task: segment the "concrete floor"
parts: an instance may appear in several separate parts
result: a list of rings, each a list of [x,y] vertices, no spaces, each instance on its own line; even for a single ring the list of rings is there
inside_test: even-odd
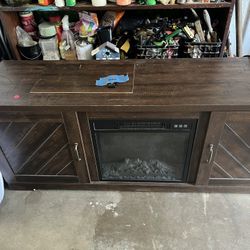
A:
[[[7,250],[97,250],[160,250],[175,249],[179,250],[186,249],[204,250],[208,249],[221,250],[250,250],[250,195],[230,194],[167,193],[156,193],[77,191],[6,191],[5,199],[0,209],[0,250]]]

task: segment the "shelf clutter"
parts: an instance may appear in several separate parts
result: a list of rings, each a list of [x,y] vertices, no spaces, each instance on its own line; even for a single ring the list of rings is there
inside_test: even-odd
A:
[[[38,0],[39,5],[43,5],[42,16],[40,11],[30,7],[18,13],[21,21],[21,25],[16,27],[17,41],[18,50],[21,55],[22,59],[37,60],[35,59],[52,60],[113,60],[136,59],[168,59],[180,57],[200,58],[205,57],[219,57],[221,51],[223,35],[219,34],[220,20],[213,15],[211,18],[209,5],[213,5],[230,4],[230,2],[216,1],[162,0],[158,3],[154,0],[140,0],[136,3],[132,3],[131,0],[117,0],[112,6],[116,4],[121,9],[113,10],[107,10],[102,7],[109,6],[106,0],[93,0],[89,5],[101,8],[96,11],[76,11],[74,8],[77,4],[75,0],[42,0]],[[140,12],[140,7],[136,14],[129,11],[123,10],[123,6],[128,6],[132,4],[140,6],[148,6],[150,11],[151,6],[188,6],[185,12],[181,13],[177,12],[174,16],[162,11],[156,12]],[[8,4],[13,5],[24,3],[29,0],[14,0],[6,0]],[[59,11],[52,11],[46,7],[50,8],[54,4]],[[198,6],[199,10],[191,7]]]
[[[221,7],[229,7],[231,2],[230,0],[85,0],[81,1],[71,0],[18,0],[2,0],[3,4],[0,7],[3,11],[11,10],[11,7],[19,8],[17,9],[22,10],[29,8],[31,9],[42,10],[56,10],[52,7],[56,7],[65,8],[70,7],[77,8],[96,9],[96,7],[101,7],[105,9],[117,9],[121,6],[126,9],[144,9],[148,7],[155,9],[160,9],[171,8],[169,9],[180,8],[199,7],[206,5],[206,8]]]

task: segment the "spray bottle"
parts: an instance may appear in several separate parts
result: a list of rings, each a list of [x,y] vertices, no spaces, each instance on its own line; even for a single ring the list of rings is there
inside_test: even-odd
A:
[[[69,60],[76,60],[76,55],[75,46],[74,42],[75,42],[74,36],[72,32],[69,28],[69,16],[67,15],[65,15],[62,20],[62,29],[63,27],[62,37],[59,48],[62,59]]]

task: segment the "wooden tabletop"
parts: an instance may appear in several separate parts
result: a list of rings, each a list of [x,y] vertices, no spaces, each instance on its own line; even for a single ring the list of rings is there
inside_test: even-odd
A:
[[[101,111],[198,111],[250,110],[250,60],[246,58],[238,59],[195,59],[151,60],[136,60],[111,62],[83,61],[68,62],[62,61],[55,62],[33,61],[4,61],[0,63],[0,111],[10,110],[14,111],[23,110],[39,110],[50,107],[50,110]],[[114,89],[95,87],[95,79],[110,74],[129,74],[130,81]]]

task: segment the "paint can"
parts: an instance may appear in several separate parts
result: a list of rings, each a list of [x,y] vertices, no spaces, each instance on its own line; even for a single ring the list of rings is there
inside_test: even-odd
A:
[[[21,45],[17,45],[17,46],[22,58],[28,60],[38,60],[42,58],[42,54],[41,49],[39,45],[36,41],[32,41],[32,42],[25,44]]]
[[[33,13],[29,11],[24,11],[26,12],[20,12],[20,17],[23,29],[34,39],[38,38],[37,37],[37,25],[35,21]]]
[[[39,32],[41,37],[46,38],[55,36],[57,34],[55,25],[48,22],[43,22],[38,25]]]

